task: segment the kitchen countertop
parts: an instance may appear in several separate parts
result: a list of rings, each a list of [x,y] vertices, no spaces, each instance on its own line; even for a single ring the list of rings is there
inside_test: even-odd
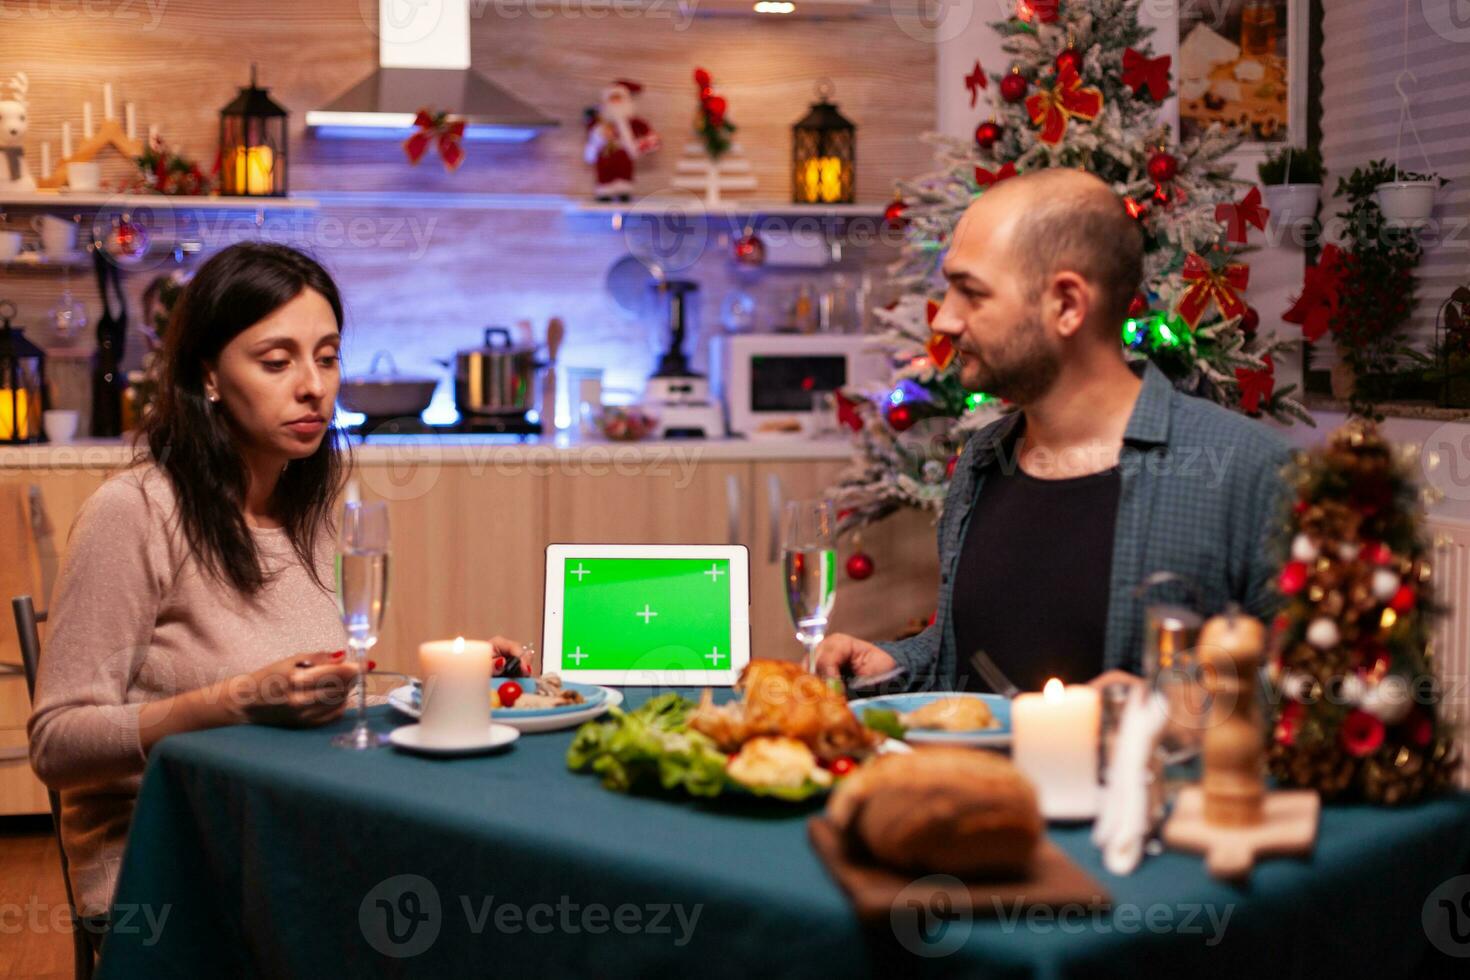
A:
[[[352,457],[362,465],[435,462],[447,465],[531,465],[569,461],[608,465],[666,461],[691,466],[704,461],[753,461],[846,460],[853,455],[852,443],[844,436],[811,439],[801,436],[709,439],[647,440],[632,443],[581,439],[563,434],[553,438],[533,437],[524,441],[515,436],[459,434],[375,436],[364,444],[353,438]],[[86,439],[60,445],[0,446],[0,476],[13,471],[48,469],[70,470],[113,469],[128,463],[135,454],[130,442],[123,439]]]

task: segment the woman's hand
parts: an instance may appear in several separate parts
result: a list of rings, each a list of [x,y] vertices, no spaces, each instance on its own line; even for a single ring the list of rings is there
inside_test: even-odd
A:
[[[503,674],[507,656],[512,655],[519,659],[523,676],[529,677],[540,676],[540,656],[534,648],[527,647],[513,640],[497,635],[490,639],[494,658],[493,667],[494,675],[499,676]]]
[[[230,682],[239,694],[238,710],[242,722],[299,728],[320,726],[340,718],[351,699],[351,694],[358,672],[356,664],[345,657],[344,651],[298,655],[277,661]]]

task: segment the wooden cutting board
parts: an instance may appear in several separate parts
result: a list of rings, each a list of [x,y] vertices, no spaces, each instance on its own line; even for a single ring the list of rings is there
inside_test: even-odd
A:
[[[1111,904],[1108,892],[1048,839],[1042,838],[1030,878],[1010,881],[962,882],[949,876],[929,876],[892,870],[848,854],[837,827],[822,814],[808,820],[809,839],[831,875],[850,899],[862,924],[887,927],[896,905],[916,901],[929,907],[969,909],[974,918],[992,918],[1035,907],[1080,906],[1089,909],[1105,909]]]

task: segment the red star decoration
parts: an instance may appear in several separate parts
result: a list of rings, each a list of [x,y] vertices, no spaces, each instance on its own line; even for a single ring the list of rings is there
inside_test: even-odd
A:
[[[975,108],[980,89],[988,88],[988,81],[983,71],[981,64],[977,58],[971,73],[965,76],[964,83],[970,96],[970,107]]]

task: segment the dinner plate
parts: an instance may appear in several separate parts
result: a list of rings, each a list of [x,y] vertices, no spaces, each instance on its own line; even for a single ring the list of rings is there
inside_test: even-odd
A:
[[[488,723],[484,731],[459,740],[448,741],[440,737],[431,741],[424,738],[422,724],[405,725],[395,729],[389,735],[389,741],[395,746],[415,753],[433,756],[462,756],[490,752],[507,747],[518,739],[522,733],[512,726],[496,723]]]
[[[992,748],[1009,747],[1011,740],[1011,702],[1002,695],[971,692],[925,692],[871,697],[852,701],[848,704],[861,721],[865,709],[885,709],[894,711],[901,715],[911,712],[935,700],[952,697],[976,698],[986,702],[1000,727],[990,729],[961,732],[909,729],[904,740],[913,744],[942,744]]]
[[[611,688],[568,682],[564,682],[564,687],[579,691],[587,699],[585,703],[550,709],[498,709],[493,713],[496,723],[508,725],[526,734],[560,730],[576,726],[600,716],[610,708],[621,704],[624,698],[621,692]],[[395,711],[415,719],[420,717],[420,706],[414,685],[403,685],[388,692],[388,703]],[[505,679],[497,678],[492,681],[496,686]]]

